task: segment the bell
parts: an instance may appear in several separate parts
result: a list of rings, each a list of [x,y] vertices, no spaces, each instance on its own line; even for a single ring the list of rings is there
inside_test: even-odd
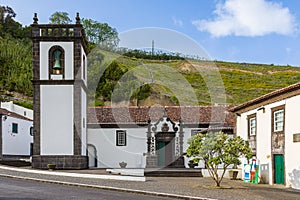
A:
[[[55,65],[54,63],[53,69],[61,69],[61,68],[59,60],[55,60]]]

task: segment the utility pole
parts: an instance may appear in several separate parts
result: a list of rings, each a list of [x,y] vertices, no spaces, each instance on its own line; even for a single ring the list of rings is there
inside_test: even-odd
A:
[[[152,52],[151,53],[153,58],[154,54],[154,40],[152,40]]]

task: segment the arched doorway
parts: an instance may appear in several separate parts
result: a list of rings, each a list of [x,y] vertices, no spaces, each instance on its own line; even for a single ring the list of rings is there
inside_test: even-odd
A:
[[[88,152],[89,164],[89,168],[93,167],[97,167],[97,151],[95,146],[91,144],[88,144]]]

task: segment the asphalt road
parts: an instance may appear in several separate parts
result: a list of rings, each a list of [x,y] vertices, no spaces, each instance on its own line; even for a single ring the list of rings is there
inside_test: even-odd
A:
[[[171,200],[170,198],[166,198],[154,196],[150,196],[130,193],[105,190],[89,188],[62,185],[58,184],[45,183],[19,179],[9,178],[0,177],[0,200],[58,200],[62,199],[65,200],[76,200],[74,199],[83,200],[87,199],[90,200],[130,200]]]

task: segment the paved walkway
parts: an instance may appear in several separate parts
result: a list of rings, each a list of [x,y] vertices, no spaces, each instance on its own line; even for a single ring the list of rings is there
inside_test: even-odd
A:
[[[147,177],[145,182],[129,181],[111,180],[91,178],[85,178],[79,174],[91,174],[89,175],[105,174],[105,170],[75,170],[77,171],[65,170],[59,172],[76,173],[76,177],[56,175],[57,171],[53,171],[49,173],[36,173],[39,170],[33,170],[35,173],[28,172],[28,169],[25,173],[21,170],[16,171],[15,169],[24,169],[22,168],[13,168],[7,169],[0,166],[0,175],[10,177],[32,179],[40,181],[51,182],[62,184],[77,185],[86,187],[90,187],[114,190],[148,194],[181,198],[184,199],[208,199],[253,200],[253,199],[258,200],[283,200],[300,199],[300,190],[296,190],[279,185],[275,186],[265,185],[260,184],[256,185],[242,182],[241,180],[234,180],[224,179],[221,188],[214,187],[215,184],[211,178],[189,177],[188,178],[182,177]]]

